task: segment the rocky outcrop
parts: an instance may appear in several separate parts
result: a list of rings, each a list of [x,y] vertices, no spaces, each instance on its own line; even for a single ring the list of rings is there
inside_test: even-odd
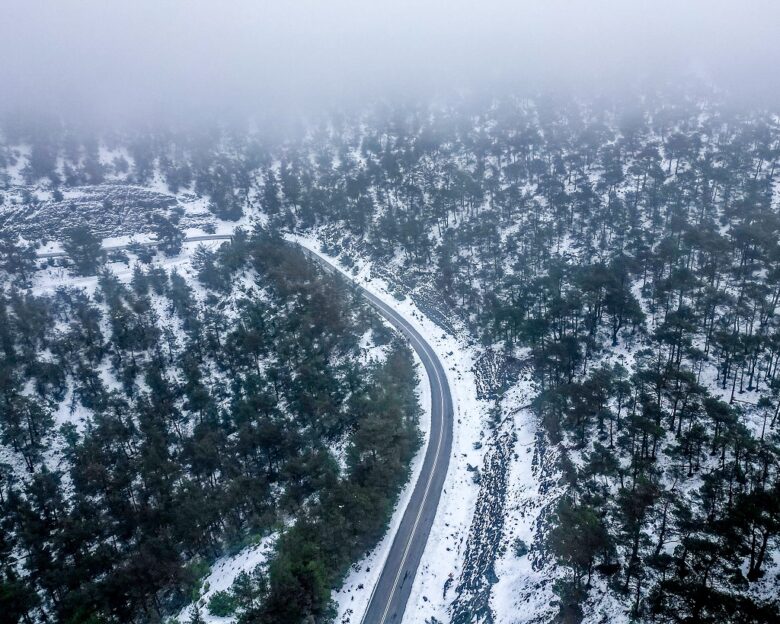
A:
[[[0,208],[0,229],[13,232],[31,241],[58,240],[68,228],[87,223],[98,238],[130,235],[148,231],[151,217],[156,214],[167,216],[178,202],[176,197],[137,186],[121,184],[102,184],[76,187],[66,190],[61,200],[31,201],[15,203],[6,202]]]
[[[514,450],[515,437],[513,419],[506,419],[493,431],[484,460],[477,503],[467,542],[462,572],[456,588],[456,596],[451,608],[452,624],[493,623],[494,617],[489,605],[491,587],[497,580],[494,569],[494,564],[502,542],[507,489],[508,465]]]

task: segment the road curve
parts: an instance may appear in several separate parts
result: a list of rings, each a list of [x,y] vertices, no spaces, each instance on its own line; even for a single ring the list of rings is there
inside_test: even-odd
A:
[[[362,624],[401,624],[418,567],[429,536],[445,480],[452,448],[453,416],[453,403],[444,367],[431,347],[405,318],[389,305],[357,284],[362,296],[387,320],[407,337],[423,363],[431,386],[431,424],[429,440],[421,471],[408,504],[404,512],[380,576],[372,592],[367,609],[362,620]],[[337,271],[336,267],[318,254],[302,246],[303,250],[329,271]]]

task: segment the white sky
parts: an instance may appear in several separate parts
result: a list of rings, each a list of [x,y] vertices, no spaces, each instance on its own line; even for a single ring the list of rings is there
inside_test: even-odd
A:
[[[193,111],[218,112],[308,106],[402,93],[548,84],[558,88],[622,87],[640,77],[678,80],[693,68],[735,92],[774,96],[779,90],[777,67],[780,53],[780,3],[767,0],[536,0],[479,0],[124,0],[0,0],[0,106],[27,107],[106,114]]]

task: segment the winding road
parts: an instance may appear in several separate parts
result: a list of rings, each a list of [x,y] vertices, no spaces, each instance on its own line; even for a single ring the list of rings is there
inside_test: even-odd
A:
[[[431,388],[431,422],[429,439],[420,473],[388,553],[380,576],[372,591],[368,606],[362,620],[362,624],[401,624],[419,564],[426,545],[437,510],[448,468],[452,447],[453,425],[453,402],[444,368],[435,352],[411,324],[397,311],[361,286],[355,284],[365,299],[392,325],[406,336],[423,363]],[[350,278],[326,259],[306,247],[299,245],[303,251],[330,272],[337,272]],[[231,239],[230,235],[215,235],[191,236],[184,239],[184,243]],[[41,259],[65,257],[65,252],[39,253]],[[128,249],[127,245],[104,247],[104,252]],[[155,246],[157,242],[140,243],[144,246]]]
[[[362,620],[362,624],[401,624],[417,570],[429,536],[445,480],[452,448],[453,419],[453,402],[444,368],[433,349],[400,313],[361,286],[357,285],[363,297],[389,322],[407,337],[423,363],[431,386],[431,422],[430,435],[421,471],[398,528],[378,581],[373,589],[369,603]],[[337,271],[336,267],[313,251],[301,246],[306,253],[320,263],[327,271]]]

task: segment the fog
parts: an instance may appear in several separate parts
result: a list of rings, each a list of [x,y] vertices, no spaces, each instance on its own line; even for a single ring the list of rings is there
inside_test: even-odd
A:
[[[263,113],[271,114],[392,97],[444,95],[461,92],[533,91],[539,89],[582,91],[616,91],[700,80],[751,101],[761,97],[772,103],[780,92],[777,64],[780,57],[780,3],[762,0],[752,2],[639,0],[543,1],[380,0],[265,0],[136,0],[123,2],[100,0],[0,0],[0,107],[98,118]]]

